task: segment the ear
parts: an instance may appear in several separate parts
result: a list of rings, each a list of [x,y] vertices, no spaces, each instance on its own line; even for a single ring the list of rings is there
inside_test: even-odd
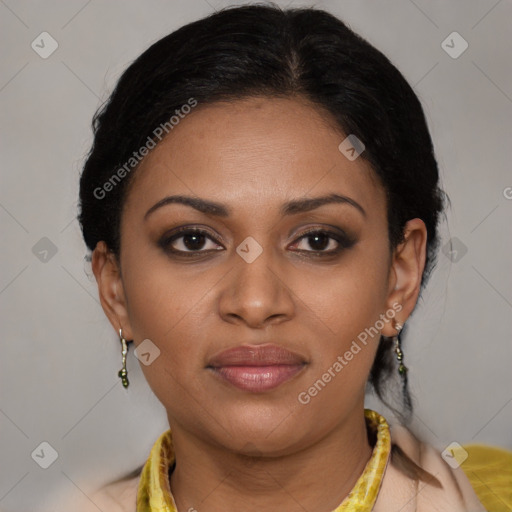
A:
[[[124,290],[119,264],[115,255],[108,248],[104,240],[97,243],[95,250],[92,252],[92,269],[95,276],[98,287],[99,296],[102,307],[107,317],[117,333],[122,329],[123,333],[123,337],[127,340],[133,340],[133,335],[129,319]]]
[[[398,245],[394,252],[388,280],[388,295],[386,303],[388,309],[396,311],[395,318],[397,322],[403,325],[411,314],[416,304],[419,295],[423,271],[425,266],[426,256],[427,230],[424,222],[418,217],[407,222],[404,228],[404,241]],[[382,335],[392,337],[398,333],[393,323],[387,322],[382,330]]]

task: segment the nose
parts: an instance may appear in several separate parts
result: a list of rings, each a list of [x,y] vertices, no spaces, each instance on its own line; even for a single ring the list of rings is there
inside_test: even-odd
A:
[[[261,254],[252,262],[248,262],[237,254],[234,254],[234,268],[225,277],[225,282],[219,301],[220,316],[226,321],[232,323],[244,323],[251,328],[260,329],[269,324],[276,324],[292,319],[295,308],[292,291],[288,285],[283,265],[278,262],[272,250],[264,248]]]

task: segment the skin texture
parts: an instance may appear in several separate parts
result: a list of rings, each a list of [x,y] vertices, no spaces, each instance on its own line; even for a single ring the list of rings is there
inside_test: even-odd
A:
[[[402,307],[380,332],[388,337],[396,334],[395,322],[405,323],[417,301],[425,261],[426,227],[419,218],[407,222],[404,242],[391,253],[388,239],[385,190],[363,157],[350,162],[337,148],[346,135],[338,131],[328,113],[300,98],[257,98],[197,106],[142,162],[129,191],[122,214],[120,262],[108,251],[104,242],[99,242],[92,256],[102,306],[114,328],[137,345],[148,338],[162,351],[150,366],[140,365],[152,390],[165,407],[175,443],[177,464],[170,483],[179,510],[273,510],[329,512],[349,493],[371,455],[363,416],[365,387],[380,337],[376,334],[306,406],[298,401],[298,394],[308,390],[349,348],[358,335],[398,304]],[[274,390],[251,394],[228,384],[206,368],[209,358],[222,350],[245,344],[260,345],[271,341],[303,356],[307,363],[300,373]],[[348,196],[365,210],[365,215],[349,204],[327,204],[306,212],[282,216],[279,208],[288,201],[334,194]],[[168,204],[143,217],[163,197],[180,194],[220,202],[232,211],[228,217],[218,217],[181,204]],[[178,238],[163,250],[158,241],[184,225],[205,229],[211,237],[196,245],[198,257],[174,256],[168,248],[190,252],[190,239]],[[334,255],[315,256],[314,251],[330,252],[340,246],[335,239],[318,242],[302,235],[309,228],[345,233],[356,242]],[[256,260],[248,264],[235,250],[250,235],[264,250]]]

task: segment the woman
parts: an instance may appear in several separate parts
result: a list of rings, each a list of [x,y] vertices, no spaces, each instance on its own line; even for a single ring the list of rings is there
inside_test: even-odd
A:
[[[273,7],[249,6],[224,10],[182,28],[155,43],[125,71],[110,99],[94,119],[95,140],[80,179],[80,219],[104,311],[120,339],[123,366],[119,373],[124,387],[130,386],[125,364],[132,341],[147,381],[166,410],[170,428],[156,442],[142,470],[105,487],[87,500],[92,510],[153,511],[307,510],[312,511],[485,511],[460,465],[446,463],[438,452],[398,424],[390,428],[384,416],[364,408],[365,389],[370,385],[385,402],[394,382],[399,379],[403,398],[401,416],[405,423],[411,410],[400,332],[413,311],[435,261],[438,239],[437,226],[444,204],[433,147],[421,106],[410,86],[389,60],[332,15],[316,9],[283,10]]]

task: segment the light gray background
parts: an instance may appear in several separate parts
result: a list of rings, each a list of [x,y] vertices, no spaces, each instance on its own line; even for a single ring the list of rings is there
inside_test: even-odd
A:
[[[213,0],[155,1],[28,1],[0,0],[0,30],[3,53],[0,83],[2,173],[0,195],[0,220],[3,234],[0,294],[2,322],[0,370],[0,509],[8,512],[44,510],[55,492],[80,489],[85,493],[143,463],[158,435],[168,428],[164,411],[146,383],[132,351],[129,356],[130,389],[124,390],[116,374],[121,363],[118,339],[98,304],[96,283],[87,276],[83,258],[86,253],[76,218],[79,171],[91,143],[90,120],[127,65],[151,43],[182,25],[229,4]],[[434,142],[444,185],[452,201],[448,225],[443,225],[443,245],[456,236],[468,250],[459,261],[440,253],[438,267],[419,307],[411,319],[405,352],[416,402],[413,430],[441,450],[450,442],[484,442],[512,448],[511,246],[512,175],[510,171],[512,131],[511,0],[391,0],[318,1],[315,5],[333,12],[388,56],[406,76],[423,102]],[[51,56],[43,60],[30,46],[43,30],[49,32],[60,46]],[[30,456],[44,440],[58,452],[58,459],[45,471]],[[455,30],[470,44],[467,50],[455,60],[440,45]],[[34,245],[45,236],[55,244],[58,253],[42,262],[33,252]],[[296,6],[311,5],[297,0],[276,3]],[[371,397],[368,404],[384,411]]]

